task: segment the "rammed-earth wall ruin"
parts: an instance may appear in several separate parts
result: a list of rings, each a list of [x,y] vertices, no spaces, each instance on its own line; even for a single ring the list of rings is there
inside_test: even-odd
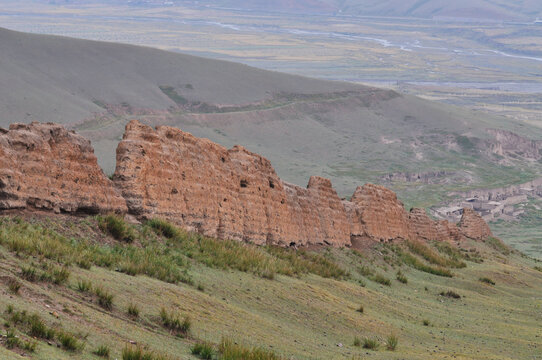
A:
[[[369,184],[358,187],[350,201],[341,200],[328,179],[312,176],[306,188],[282,182],[268,160],[239,146],[227,149],[206,139],[200,139],[173,127],[160,126],[155,129],[131,120],[117,149],[117,167],[112,182],[101,172],[89,141],[59,125],[33,123],[29,125],[13,124],[10,129],[0,131],[0,210],[19,209],[38,209],[69,213],[84,213],[128,212],[140,218],[158,217],[167,219],[187,229],[199,232],[208,236],[284,246],[324,244],[341,247],[364,241],[386,241],[406,239],[458,241],[465,236],[476,239],[492,236],[486,223],[474,212],[466,211],[459,225],[430,219],[424,209],[413,209],[409,214],[392,191],[381,186]]]

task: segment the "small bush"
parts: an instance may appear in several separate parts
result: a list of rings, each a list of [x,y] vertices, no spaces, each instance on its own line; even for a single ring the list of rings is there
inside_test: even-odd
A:
[[[398,343],[398,338],[394,335],[393,334],[388,337],[386,342],[387,346],[387,349],[391,351],[395,351],[397,347]]]
[[[230,339],[226,338],[223,338],[219,346],[218,351],[221,356],[220,360],[284,360],[283,357],[278,355],[271,351],[266,350],[261,348],[250,348],[236,343]]]
[[[8,288],[10,292],[14,294],[18,294],[20,289],[22,285],[19,281],[14,278],[9,278],[7,281]]]
[[[420,260],[412,255],[407,253],[400,252],[400,256],[402,260],[405,264],[410,266],[418,270],[429,273],[434,275],[446,277],[451,277],[454,275],[450,271],[441,267],[436,267],[428,265],[424,263]]]
[[[357,347],[360,347],[362,344],[361,339],[357,337],[355,337],[354,340],[353,345]]]
[[[92,284],[90,281],[84,280],[79,280],[77,283],[77,290],[81,292],[89,292],[92,288]]]
[[[131,226],[126,223],[122,217],[115,215],[106,215],[108,216],[98,218],[99,227],[104,231],[108,233],[116,239],[122,241],[130,243],[134,241],[136,237],[135,231]]]
[[[94,355],[105,358],[109,358],[110,354],[110,350],[108,346],[104,345],[101,345],[95,350],[93,352]]]
[[[542,267],[538,266],[534,266],[534,269],[538,271],[542,272]]]
[[[30,326],[29,335],[38,338],[49,340],[53,339],[55,335],[54,329],[48,327],[41,319],[37,314],[28,316],[27,322]]]
[[[154,218],[147,221],[146,225],[150,226],[156,233],[170,239],[179,238],[180,234],[179,230],[173,225],[167,221],[162,219]]]
[[[210,343],[204,342],[198,342],[191,348],[191,352],[194,356],[195,355],[201,359],[207,360],[211,360],[213,359],[215,355],[215,351]]]
[[[363,276],[368,277],[374,275],[374,270],[367,266],[363,265],[357,268],[358,272]]]
[[[377,350],[379,347],[380,346],[377,340],[375,339],[370,338],[366,338],[363,340],[363,344],[362,347],[366,349],[373,350]]]
[[[144,350],[143,348],[139,347],[125,347],[122,352],[122,360],[166,360],[167,358],[163,356],[157,354],[148,350]]]
[[[65,267],[60,268],[56,267],[52,267],[45,272],[40,275],[40,280],[50,282],[54,284],[59,285],[63,284],[69,279],[70,275],[70,271]]]
[[[360,305],[356,311],[360,313],[364,313],[364,309],[363,305]]]
[[[139,309],[136,304],[131,303],[128,307],[127,311],[128,315],[134,318],[138,318],[139,316]]]
[[[98,286],[95,290],[95,294],[98,298],[98,304],[103,308],[107,310],[111,310],[113,305],[113,298],[114,296],[102,288]]]
[[[8,329],[6,335],[6,342],[5,344],[6,348],[11,349],[15,348],[20,346],[20,339],[16,336],[14,331],[10,329]]]
[[[168,313],[163,307],[160,312],[160,316],[163,326],[173,332],[179,335],[187,335],[189,331],[191,326],[191,322],[189,317],[185,316],[182,321],[179,315],[172,313]]]
[[[425,319],[423,321],[423,325],[425,326],[429,326],[430,324],[429,320]]]
[[[21,277],[26,280],[32,282],[36,281],[37,279],[37,273],[35,268],[31,267],[25,267],[21,268]]]
[[[445,292],[444,291],[440,293],[440,297],[441,296],[447,297],[455,299],[460,299],[461,297],[460,295],[453,291],[450,290]]]
[[[396,275],[396,279],[400,282],[404,284],[407,284],[408,282],[408,280],[406,276],[400,271],[398,271]]]
[[[201,283],[197,285],[197,290],[203,292],[204,292],[204,288],[203,283],[202,285]]]
[[[491,279],[487,277],[482,277],[478,280],[480,281],[487,284],[495,286],[493,285],[497,284]]]
[[[391,280],[387,278],[380,274],[378,274],[376,275],[371,277],[370,279],[380,284],[387,286],[391,286]]]
[[[68,333],[62,332],[61,332],[56,336],[59,341],[63,349],[70,351],[76,351],[82,349],[83,345],[72,335]]]

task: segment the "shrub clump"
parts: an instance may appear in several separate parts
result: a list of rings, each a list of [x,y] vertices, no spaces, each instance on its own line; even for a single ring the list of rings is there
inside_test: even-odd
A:
[[[114,296],[102,288],[101,287],[97,287],[96,289],[95,287],[95,294],[98,298],[98,304],[103,308],[106,310],[112,310],[113,304],[113,298]]]
[[[373,350],[378,350],[379,346],[380,346],[379,342],[375,339],[370,338],[366,338],[363,340],[363,344],[362,347],[366,349]]]
[[[373,275],[375,276],[370,277],[370,279],[380,284],[387,286],[391,286],[391,280],[387,278],[380,274]]]
[[[139,317],[139,309],[136,304],[131,303],[128,307],[127,312],[129,316],[135,319]]]
[[[215,351],[211,343],[205,342],[197,342],[191,349],[191,353],[201,359],[207,360],[211,360],[214,359],[215,355]]]
[[[181,317],[179,315],[172,312],[168,313],[166,309],[162,308],[160,312],[160,318],[163,326],[171,331],[177,335],[181,336],[185,336],[189,333],[191,325],[190,317],[184,316],[181,321]]]
[[[479,280],[479,281],[493,286],[497,283],[491,279],[487,277],[481,277]]]
[[[219,358],[222,360],[286,360],[281,356],[275,353],[261,348],[250,348],[240,344],[235,343],[233,340],[227,338],[223,338],[219,346],[218,351],[221,357]]]
[[[398,271],[396,275],[396,279],[400,282],[404,284],[407,284],[408,282],[408,280],[406,276],[400,271]]]
[[[173,225],[167,221],[162,219],[154,218],[147,221],[146,225],[150,226],[156,233],[170,239],[179,238],[181,234],[177,228]]]
[[[459,299],[462,297],[459,294],[451,290],[449,290],[445,292],[444,291],[439,294],[440,296],[447,297],[455,299]]]
[[[93,351],[93,354],[99,357],[108,358],[109,358],[110,354],[110,350],[108,346],[104,345],[102,345],[97,348],[97,349]]]
[[[386,343],[386,345],[387,349],[391,351],[395,351],[398,345],[398,340],[397,336],[393,335],[388,336]]]
[[[132,227],[126,223],[122,217],[115,215],[111,214],[104,217],[98,217],[98,223],[101,230],[108,233],[116,239],[120,241],[124,241],[130,243],[134,241],[136,237],[136,233]]]

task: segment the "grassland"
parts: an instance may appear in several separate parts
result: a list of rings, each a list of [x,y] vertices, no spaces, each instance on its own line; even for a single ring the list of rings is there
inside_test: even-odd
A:
[[[97,352],[117,359],[139,351],[171,359],[196,359],[192,349],[202,353],[207,346],[215,357],[233,353],[262,352],[269,358],[306,359],[356,359],[368,357],[375,359],[527,359],[541,352],[542,342],[540,330],[542,273],[535,268],[539,263],[491,243],[466,242],[457,252],[430,244],[425,246],[377,244],[361,252],[351,249],[316,249],[300,252],[218,241],[183,232],[167,223],[156,221],[141,225],[124,224],[136,234],[133,242],[117,240],[99,227],[100,219],[38,216],[3,216],[0,228],[0,250],[2,274],[0,278],[0,316],[4,333],[11,330],[23,345],[7,349],[6,338],[0,339],[0,358],[18,359],[23,352],[35,359],[97,359]],[[154,258],[184,274],[184,281],[163,281],[151,273],[130,274],[125,267],[142,260],[123,256],[150,246],[155,248]],[[402,259],[405,253],[429,267],[435,263],[444,264],[459,256],[465,267],[446,267],[453,277],[439,276],[417,270]],[[64,268],[69,273],[66,280],[58,284],[28,275],[30,267],[38,274],[52,268]],[[42,335],[33,336],[25,321],[14,322],[12,314],[23,312],[34,317],[33,323],[41,322]],[[84,247],[88,262],[77,263],[77,253],[69,250]],[[121,262],[102,263],[97,260],[108,254]],[[104,293],[110,295],[110,306],[103,306]],[[24,350],[25,343],[35,343],[34,351]],[[39,240],[42,248],[25,246]],[[265,269],[291,269],[287,271],[259,271]],[[19,284],[17,291],[10,285],[13,281]],[[495,283],[481,282],[482,277]],[[458,294],[457,299],[445,294]]]

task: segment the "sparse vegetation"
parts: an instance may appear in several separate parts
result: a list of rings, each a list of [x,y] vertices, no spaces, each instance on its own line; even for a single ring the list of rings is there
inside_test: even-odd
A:
[[[164,356],[160,355],[152,351],[144,349],[139,346],[135,347],[125,347],[122,352],[122,360],[169,360]]]
[[[211,344],[207,342],[197,342],[191,349],[191,353],[201,359],[207,360],[211,360],[214,359],[215,355],[215,351],[212,344]]]
[[[283,357],[278,355],[273,352],[260,348],[250,348],[236,343],[232,340],[228,338],[223,338],[219,346],[218,351],[220,355],[220,360],[284,360]]]
[[[92,284],[90,281],[86,280],[79,280],[77,283],[77,290],[80,292],[84,292],[82,293],[89,292],[92,288]]]
[[[182,321],[180,315],[173,312],[168,313],[166,309],[162,308],[160,312],[160,318],[163,326],[169,330],[177,335],[181,336],[185,336],[189,333],[191,326],[191,322],[189,317],[187,316],[182,317]]]
[[[398,345],[398,341],[399,343],[397,336],[393,335],[388,336],[387,340],[386,341],[386,345],[387,349],[391,351],[395,351]]]
[[[107,310],[112,310],[113,304],[113,295],[101,287],[96,287],[94,291],[94,292],[98,299],[98,304],[103,308]]]
[[[378,340],[371,338],[364,338],[363,341],[362,347],[366,349],[373,350],[378,350],[378,349],[380,345],[378,341]]]
[[[396,275],[396,279],[400,282],[404,284],[407,284],[408,282],[408,280],[406,276],[399,270]]]
[[[98,218],[98,223],[100,227],[103,231],[108,233],[116,239],[122,241],[130,243],[135,240],[136,236],[134,229],[129,225],[125,222],[123,218],[117,215],[110,214],[104,217],[100,216]]]
[[[411,254],[404,252],[400,252],[400,257],[405,264],[410,266],[418,270],[429,273],[434,275],[446,277],[453,277],[452,273],[448,270],[444,268],[431,266],[424,263],[420,260]]]
[[[359,347],[362,345],[362,342],[360,338],[359,337],[355,337],[353,343],[354,346]]]
[[[181,235],[179,229],[169,222],[165,220],[157,218],[154,218],[147,221],[146,225],[150,226],[156,233],[170,239],[179,238]]]
[[[371,280],[385,286],[391,286],[391,280],[380,274],[376,274],[376,275],[370,277]]]
[[[488,237],[488,238],[484,240],[484,241],[497,251],[504,255],[508,256],[511,252],[510,248],[499,239],[494,237]]]
[[[466,266],[466,264],[458,259],[453,259],[455,258],[448,259],[440,255],[435,251],[425,244],[419,241],[410,240],[406,243],[408,247],[411,252],[420,256],[428,262],[435,265],[442,267],[447,267],[462,268]],[[442,245],[441,248],[444,252],[446,252],[457,255],[450,247],[446,247],[446,245]]]
[[[127,310],[128,315],[135,319],[139,317],[139,309],[136,304],[130,303]]]
[[[10,277],[7,281],[7,285],[10,292],[14,294],[18,294],[20,289],[22,285],[17,279]]]
[[[100,357],[109,359],[110,354],[110,349],[108,346],[104,345],[100,345],[97,349],[93,351],[93,354]]]

